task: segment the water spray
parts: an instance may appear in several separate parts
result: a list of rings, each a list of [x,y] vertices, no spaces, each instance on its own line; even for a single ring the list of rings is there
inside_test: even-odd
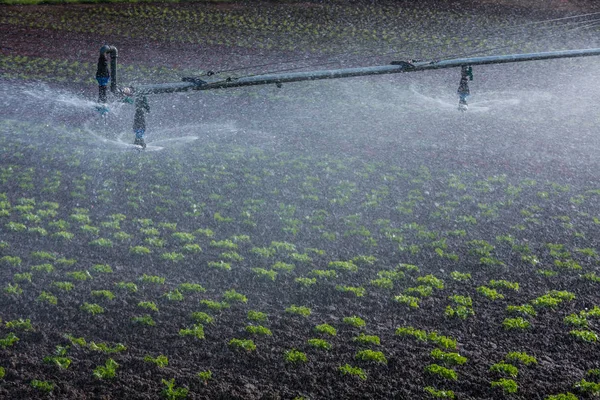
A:
[[[595,56],[600,56],[600,48],[569,50],[547,52],[490,56],[452,59],[437,61],[393,61],[389,65],[312,71],[254,75],[236,78],[230,77],[213,77],[212,72],[201,76],[183,77],[181,82],[161,83],[157,84],[139,85],[121,89],[117,89],[117,49],[113,46],[104,45],[101,49],[98,64],[97,78],[99,85],[99,103],[103,104],[107,102],[107,85],[110,80],[112,93],[121,97],[123,101],[132,102],[131,96],[135,96],[135,106],[136,110],[134,120],[135,144],[145,148],[144,135],[146,127],[145,114],[151,111],[146,96],[153,94],[184,92],[194,90],[209,90],[273,84],[280,88],[285,83],[328,79],[412,72],[461,67],[461,78],[457,92],[459,99],[458,109],[465,112],[468,107],[467,98],[470,94],[468,82],[473,80],[472,66],[477,65],[500,64],[530,61]],[[107,53],[111,59],[111,71],[108,75]]]

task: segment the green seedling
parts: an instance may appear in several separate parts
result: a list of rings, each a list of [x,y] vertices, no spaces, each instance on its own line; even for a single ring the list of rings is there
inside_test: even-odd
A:
[[[380,351],[375,351],[368,349],[364,350],[362,350],[358,351],[355,355],[355,359],[363,361],[370,361],[385,364],[387,364],[387,360],[384,354]]]
[[[184,299],[184,297],[182,293],[177,289],[176,289],[168,292],[163,295],[165,297],[170,301],[183,301]]]
[[[124,282],[122,281],[115,284],[115,286],[119,289],[127,290],[128,291],[132,293],[134,293],[138,291],[138,288],[136,284],[132,282]]]
[[[322,334],[326,334],[332,336],[336,336],[337,334],[337,330],[332,326],[328,324],[325,323],[323,324],[318,325],[313,329],[317,332]]]
[[[162,382],[165,386],[161,393],[163,397],[168,400],[176,400],[185,399],[188,393],[188,389],[181,387],[176,387],[174,378],[169,380],[161,379]]]
[[[230,346],[235,349],[240,349],[249,352],[256,350],[256,346],[252,340],[246,339],[231,339],[229,343]]]
[[[505,394],[513,394],[517,392],[518,390],[518,386],[517,384],[514,380],[510,379],[502,378],[497,381],[492,381],[491,383],[491,387],[494,388],[498,388],[502,389]]]
[[[191,292],[200,293],[207,292],[205,288],[199,284],[193,283],[181,283],[178,287],[179,290],[183,292]]]
[[[142,301],[138,303],[138,307],[139,307],[152,310],[153,311],[158,312],[159,310],[157,306],[154,302],[148,301]]]
[[[505,360],[509,362],[514,362],[512,363],[518,362],[525,365],[536,364],[537,364],[537,359],[533,356],[531,356],[523,352],[510,352],[505,356]]]
[[[356,376],[362,380],[366,380],[367,379],[367,375],[364,370],[358,367],[353,367],[349,364],[345,364],[345,365],[338,367],[338,369],[342,374],[343,375],[349,375]]]
[[[196,322],[205,325],[211,324],[214,322],[214,318],[208,314],[204,312],[192,312],[191,316]]]
[[[323,339],[313,338],[314,339],[310,339],[306,342],[311,346],[320,349],[326,350],[330,350],[332,347],[330,343]]]
[[[99,297],[103,297],[107,299],[112,300],[116,297],[115,296],[111,291],[107,290],[93,290],[95,291],[91,291],[92,296]]]
[[[160,355],[155,358],[154,358],[149,355],[144,356],[144,361],[147,362],[152,363],[156,365],[160,368],[164,368],[164,367],[168,366],[168,357],[164,355]]]
[[[150,315],[146,314],[147,315],[132,318],[131,321],[136,324],[140,324],[150,326],[155,326],[156,324],[152,317]]]
[[[399,327],[398,329],[397,327],[395,334],[399,336],[410,336],[415,338],[420,341],[424,341],[423,342],[427,341],[427,332],[423,330],[416,329],[412,327]]]
[[[411,308],[419,308],[419,304],[420,300],[418,297],[406,295],[404,294],[399,294],[401,295],[394,296],[394,300],[399,303],[408,305]]]
[[[353,339],[353,341],[357,342],[364,345],[380,345],[380,340],[379,336],[373,335],[365,335],[364,333],[360,333],[358,336]]]
[[[9,283],[4,289],[4,293],[8,294],[9,295],[20,296],[23,292],[22,288],[17,284],[11,284]]]
[[[471,274],[469,273],[463,273],[456,271],[454,271],[450,273],[452,278],[453,279],[457,281],[466,281],[471,279]]]
[[[451,390],[439,390],[434,388],[430,386],[426,386],[425,388],[424,386],[424,391],[428,393],[431,397],[438,399],[455,399],[455,395],[453,391]]]
[[[209,370],[205,370],[207,371],[201,371],[197,373],[197,376],[203,381],[205,385],[209,382],[208,381],[212,379],[212,372]]]
[[[306,354],[297,350],[298,349],[290,349],[292,350],[287,350],[284,354],[284,360],[289,363],[295,364],[304,363],[308,361]]]
[[[230,304],[234,302],[247,303],[247,297],[244,295],[235,291],[235,289],[231,289],[227,291],[223,294],[223,298],[226,303]]]
[[[58,301],[57,297],[48,292],[44,291],[42,291],[42,292],[37,299],[38,300],[36,301],[45,302],[52,305],[57,305]]]
[[[54,383],[50,381],[43,381],[35,379],[30,382],[31,386],[36,389],[42,392],[46,393],[50,393],[54,388]]]
[[[7,334],[7,335],[4,339],[0,339],[0,346],[2,349],[6,349],[6,348],[14,345],[20,339],[13,333],[11,332]]]
[[[504,297],[505,296],[499,293],[494,289],[489,288],[485,286],[481,286],[477,288],[477,292],[485,297],[490,299],[493,300],[503,299]]]
[[[310,316],[311,312],[310,308],[304,306],[300,306],[292,305],[284,310],[288,313],[300,315],[306,317]]]
[[[517,317],[515,318],[505,318],[502,324],[503,324],[504,329],[509,330],[524,330],[530,328],[531,326],[530,322],[521,317]]]
[[[252,321],[260,322],[264,322],[267,321],[267,314],[262,312],[251,310],[249,310],[247,314],[247,318]]]
[[[467,362],[467,358],[456,353],[443,352],[443,351],[439,349],[435,349],[430,352],[432,357],[442,362],[447,365],[462,365]]]
[[[119,365],[114,360],[109,358],[106,362],[104,366],[97,366],[93,372],[93,376],[99,379],[113,379],[116,375],[116,370]]]
[[[139,279],[140,281],[144,283],[148,283],[160,285],[164,285],[166,280],[166,278],[158,276],[153,276],[145,274],[143,274]]]
[[[501,374],[510,376],[511,377],[516,378],[518,374],[518,368],[511,364],[501,362],[494,364],[490,367],[490,371],[493,372]]]
[[[365,326],[366,326],[366,322],[361,318],[357,316],[353,316],[349,317],[344,317],[343,320],[344,323],[352,326],[357,328],[361,328]]]
[[[598,341],[598,336],[595,332],[588,330],[572,330],[568,333],[574,337],[585,342],[594,343]]]
[[[230,304],[226,302],[218,302],[210,300],[200,300],[200,304],[204,305],[207,308],[214,311],[221,311],[225,309],[230,307]]]
[[[511,305],[507,306],[507,312],[515,314],[522,314],[526,316],[536,316],[537,314],[533,306],[529,304],[524,304],[526,305],[516,306]]]
[[[84,302],[84,304],[79,308],[82,310],[93,315],[104,313],[104,308],[97,304]]]
[[[249,325],[245,328],[248,333],[256,335],[261,335],[272,336],[272,334],[271,330],[263,326],[259,325]]]
[[[5,322],[5,327],[8,329],[14,329],[26,331],[32,331],[34,330],[30,319],[23,320],[22,318],[19,319]]]
[[[198,324],[194,324],[191,328],[180,329],[179,331],[179,335],[182,336],[192,336],[198,339],[204,339],[205,337],[203,325]]]
[[[456,371],[442,366],[437,364],[431,364],[425,367],[425,372],[435,375],[448,380],[456,381],[458,378]]]

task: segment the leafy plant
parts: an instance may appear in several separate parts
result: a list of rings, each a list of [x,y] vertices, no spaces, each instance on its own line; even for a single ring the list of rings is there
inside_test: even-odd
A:
[[[0,346],[3,350],[10,346],[13,346],[19,339],[14,333],[10,332],[11,333],[8,333],[6,337],[2,339],[0,339]]]
[[[247,314],[247,318],[252,321],[261,322],[265,322],[267,319],[267,314],[262,312],[251,310],[249,310]]]
[[[510,376],[514,378],[516,378],[518,374],[518,368],[511,364],[501,362],[494,364],[490,367],[490,371]]]
[[[93,315],[104,313],[104,308],[97,304],[84,302],[84,303],[80,308],[80,309]]]
[[[203,325],[198,324],[194,324],[191,328],[180,329],[179,331],[179,335],[182,336],[192,336],[198,339],[204,339],[205,337]]]
[[[54,383],[50,381],[43,381],[35,379],[30,382],[31,386],[36,389],[42,392],[49,393],[54,390]]]
[[[292,305],[284,310],[288,313],[300,315],[306,317],[310,316],[311,312],[310,308],[304,306],[300,306]]]
[[[284,360],[289,363],[297,364],[300,363],[304,363],[308,361],[306,354],[297,350],[298,349],[290,349],[292,350],[287,350],[284,354]]]
[[[518,386],[517,384],[514,380],[510,379],[502,378],[497,381],[492,381],[491,383],[491,387],[494,388],[498,388],[502,389],[504,393],[508,394],[512,394],[517,392],[518,390]]]
[[[364,333],[360,333],[358,336],[353,339],[353,341],[357,342],[364,345],[372,344],[376,345],[380,345],[380,340],[379,336],[373,335],[365,335]]]
[[[252,340],[248,339],[237,339],[235,338],[230,340],[229,345],[235,349],[241,349],[246,351],[247,352],[251,352],[255,350],[256,350],[256,346]]]
[[[110,358],[106,361],[104,366],[97,366],[93,372],[93,376],[99,379],[113,379],[116,375],[116,370],[118,367],[120,365]]]
[[[32,331],[34,330],[30,319],[26,319],[26,320],[20,318],[16,320],[6,321],[5,324],[6,328],[9,329],[16,329],[26,331]]]
[[[384,354],[380,351],[375,351],[368,349],[364,349],[366,350],[361,350],[356,353],[355,355],[355,359],[365,361],[371,361],[380,363],[387,364],[387,360]]]
[[[462,365],[467,362],[467,358],[458,354],[459,353],[453,353],[445,352],[439,349],[433,349],[430,354],[434,358],[439,360],[447,365]]]
[[[307,341],[308,344],[313,347],[325,350],[330,350],[332,347],[330,343],[323,339],[316,338],[312,338]]]
[[[408,305],[409,307],[414,308],[419,308],[419,304],[420,300],[418,297],[406,295],[405,294],[402,294],[394,296],[394,300],[399,303]]]
[[[197,373],[197,375],[204,383],[206,385],[208,381],[212,379],[212,372],[209,370],[205,370],[207,371],[201,371]]]
[[[518,317],[514,318],[505,318],[503,322],[503,327],[507,330],[522,330],[530,328],[531,325],[530,322],[521,317]]]
[[[111,291],[107,290],[95,290],[91,292],[92,296],[98,297],[102,297],[112,300],[116,297],[115,296]]]
[[[572,330],[569,332],[571,336],[573,336],[578,339],[587,342],[594,343],[598,341],[598,336],[595,332],[588,330]]]
[[[495,300],[504,298],[504,295],[503,295],[499,293],[494,289],[489,288],[485,286],[481,286],[477,288],[477,292],[486,297],[492,300]]]
[[[352,326],[357,328],[361,328],[365,326],[366,326],[366,322],[361,318],[357,316],[353,316],[349,317],[344,317],[343,320],[344,323]]]
[[[338,369],[342,374],[343,375],[349,375],[356,376],[362,380],[366,380],[367,376],[364,370],[358,367],[354,367],[348,364],[338,367]]]
[[[165,386],[161,393],[167,400],[174,400],[185,399],[188,393],[188,389],[181,387],[176,387],[174,378],[169,380],[161,379],[162,382]]]
[[[328,324],[324,323],[324,324],[317,325],[314,329],[316,332],[329,335],[332,336],[336,336],[337,332],[337,330],[332,326]]]
[[[442,366],[437,364],[431,364],[425,367],[425,372],[438,376],[445,379],[450,380],[456,381],[458,378],[458,374],[453,370]]]
[[[150,315],[146,314],[147,315],[132,318],[132,322],[134,323],[151,326],[155,326],[156,324],[152,317]]]
[[[257,335],[261,335],[272,336],[272,334],[271,330],[263,326],[259,325],[249,325],[245,328],[248,333]]]
[[[434,398],[447,399],[455,399],[455,395],[453,391],[451,390],[442,390],[434,389],[436,388],[429,386],[424,387],[424,389],[427,393]]]
[[[37,301],[45,302],[52,305],[57,305],[58,301],[57,297],[48,292],[44,291],[42,291],[42,293],[38,296]]]
[[[164,367],[168,366],[168,357],[164,355],[160,355],[155,358],[149,355],[144,356],[144,361],[147,362],[152,363],[156,365],[160,368],[164,368]]]
[[[537,364],[537,359],[533,356],[528,355],[527,353],[521,352],[508,352],[504,359],[510,362],[519,362],[525,365],[536,364]]]

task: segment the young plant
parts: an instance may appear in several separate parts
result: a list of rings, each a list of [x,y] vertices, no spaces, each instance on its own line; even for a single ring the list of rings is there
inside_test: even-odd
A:
[[[259,322],[265,322],[267,319],[267,314],[262,312],[251,310],[249,310],[247,314],[247,318],[252,321]]]
[[[178,287],[179,290],[183,292],[189,292],[200,293],[207,292],[205,288],[199,284],[193,283],[181,283]]]
[[[168,360],[167,356],[163,355],[160,355],[155,358],[149,355],[144,356],[144,361],[147,362],[152,363],[156,365],[160,368],[164,368],[164,367],[168,366]]]
[[[147,315],[132,318],[131,321],[136,324],[140,324],[150,326],[155,326],[156,324],[152,317],[150,315],[146,314]]]
[[[531,325],[530,322],[521,317],[517,317],[515,318],[505,318],[502,324],[503,324],[504,329],[509,330],[524,330],[530,328]]]
[[[197,376],[203,381],[205,385],[209,382],[208,381],[212,379],[212,372],[209,370],[205,370],[207,371],[201,371],[197,373]]]
[[[364,333],[360,333],[358,336],[353,339],[353,341],[357,342],[364,345],[380,345],[380,340],[379,336],[373,335],[365,335]]]
[[[84,304],[79,308],[82,310],[93,315],[104,313],[104,308],[97,304],[84,302]]]
[[[93,376],[99,379],[113,379],[116,375],[116,369],[119,365],[114,360],[109,358],[106,362],[104,366],[97,366],[93,372]]]
[[[518,368],[511,364],[501,362],[494,364],[490,367],[490,371],[493,372],[501,374],[510,376],[511,377],[516,378],[518,374]]]
[[[499,293],[494,289],[489,288],[485,286],[481,286],[476,289],[478,293],[479,293],[485,297],[490,299],[492,300],[503,299],[504,297],[505,296]]]
[[[248,339],[235,339],[235,338],[230,340],[229,344],[232,348],[236,349],[240,349],[249,352],[256,350],[256,346],[252,340]]]
[[[536,364],[537,364],[537,359],[533,356],[528,355],[527,353],[521,352],[509,352],[505,357],[505,361],[516,363],[514,362],[519,362],[525,365]]]
[[[214,318],[208,314],[204,312],[193,312],[191,315],[194,320],[198,323],[206,325],[211,324],[214,322]]]
[[[598,341],[598,336],[595,332],[588,330],[570,330],[570,335],[576,338],[585,342],[594,343]]]
[[[355,359],[365,361],[371,361],[384,364],[387,364],[387,360],[384,354],[380,351],[375,351],[368,349],[364,350],[362,350],[358,351],[355,355]]]
[[[43,381],[35,379],[30,382],[31,386],[36,389],[42,392],[46,393],[50,393],[54,389],[54,385],[55,384],[50,381]]]
[[[310,308],[304,306],[300,306],[292,305],[284,310],[288,313],[300,315],[306,317],[310,316],[311,312]]]
[[[161,393],[165,399],[170,400],[176,400],[185,399],[188,393],[188,389],[181,387],[176,387],[174,378],[168,380],[162,379],[163,386],[165,385]]]
[[[196,324],[191,327],[193,328],[180,329],[179,331],[179,335],[182,336],[192,336],[198,339],[204,339],[205,337],[203,326],[199,324]]]
[[[356,376],[362,380],[366,380],[367,376],[364,370],[358,367],[353,367],[349,364],[345,364],[345,365],[338,367],[338,369],[342,374],[343,375],[349,375]]]
[[[290,349],[292,350],[287,350],[284,354],[284,360],[289,363],[295,364],[304,363],[308,361],[306,354],[297,350],[298,349]]]
[[[455,399],[455,393],[451,390],[442,390],[434,389],[436,388],[429,386],[425,386],[424,389],[431,397],[441,399]]]
[[[448,380],[456,381],[458,378],[456,371],[436,364],[431,364],[425,367],[425,372],[435,375]]]
[[[365,326],[366,326],[366,322],[361,318],[357,316],[353,316],[349,317],[344,317],[343,320],[344,323],[352,326],[357,328],[361,328]]]
[[[314,338],[308,340],[307,343],[311,346],[315,348],[326,350],[330,350],[332,347],[330,343],[323,339]]]
[[[14,333],[10,332],[4,339],[0,339],[0,348],[5,349],[10,346],[13,346],[19,339]]]
[[[394,297],[394,300],[399,303],[408,305],[411,308],[415,308],[413,309],[419,308],[419,304],[420,300],[418,297],[406,295],[405,294],[401,294]]]
[[[498,388],[502,389],[505,394],[513,394],[517,392],[518,390],[518,386],[517,384],[514,380],[510,379],[502,378],[497,381],[492,381],[491,383],[491,387],[494,388]]]
[[[395,334],[401,336],[411,336],[415,338],[420,341],[424,341],[423,342],[427,341],[428,336],[426,331],[417,329],[412,327],[399,327],[398,329],[397,327]]]
[[[467,362],[467,358],[456,353],[445,352],[439,349],[435,349],[430,352],[432,357],[442,362],[447,365],[462,365]]]
[[[259,325],[249,325],[245,328],[247,332],[251,334],[258,335],[272,336],[272,334],[271,330],[263,326]]]
[[[235,289],[231,289],[226,291],[223,295],[224,302],[230,304],[234,302],[247,303],[247,297],[244,295],[235,291]]]
[[[44,302],[45,302],[52,305],[57,305],[58,300],[57,297],[48,292],[44,291],[42,291],[42,293],[38,296],[37,301]]]

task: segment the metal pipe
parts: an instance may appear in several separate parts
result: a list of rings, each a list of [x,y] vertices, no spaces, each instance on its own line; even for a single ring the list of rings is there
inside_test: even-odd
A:
[[[179,82],[136,86],[134,89],[137,94],[151,94],[181,92],[192,90],[208,90],[268,84],[275,84],[279,85],[283,83],[327,79],[409,72],[477,65],[508,63],[539,60],[594,56],[600,56],[600,48],[585,49],[509,55],[466,58],[426,62],[417,62],[413,63],[404,61],[394,62],[390,65],[340,69],[332,70],[322,70],[303,72],[272,74],[204,81],[196,78],[189,79],[185,82]]]

